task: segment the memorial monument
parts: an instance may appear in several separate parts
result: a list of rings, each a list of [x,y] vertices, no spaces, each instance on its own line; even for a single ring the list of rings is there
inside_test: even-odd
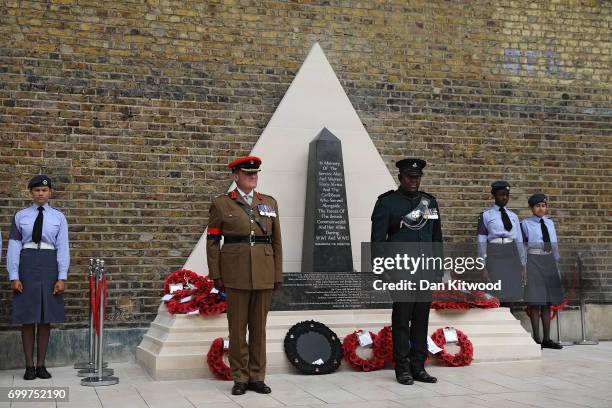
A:
[[[282,342],[288,329],[297,322],[314,318],[327,325],[341,337],[358,329],[377,331],[390,323],[391,313],[389,308],[371,308],[360,302],[354,291],[338,292],[338,278],[361,271],[361,243],[370,241],[370,216],[378,195],[382,192],[396,188],[395,176],[388,170],[319,45],[314,44],[303,64],[252,151],[264,160],[257,189],[275,197],[279,204],[283,241],[285,284],[274,296],[272,312],[268,315],[268,372],[293,372],[285,357]],[[204,358],[213,339],[227,336],[227,320],[224,314],[211,317],[170,315],[161,303],[158,314],[137,350],[137,359],[155,379],[211,377]],[[454,326],[468,333],[476,351],[474,361],[533,359],[541,357],[540,349],[506,307],[486,310],[476,309],[465,311],[432,311],[430,318],[430,332],[442,326]],[[202,237],[183,267],[206,276],[206,230]]]

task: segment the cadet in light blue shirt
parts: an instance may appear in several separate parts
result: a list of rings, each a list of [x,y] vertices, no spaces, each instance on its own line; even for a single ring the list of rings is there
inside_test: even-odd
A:
[[[509,201],[510,189],[510,184],[502,179],[491,184],[491,193],[495,201],[494,205],[479,215],[477,231],[478,241],[478,256],[486,259],[485,278],[494,283],[501,281],[501,290],[495,294],[503,301],[516,301],[523,298],[523,283],[525,276],[524,268],[526,263],[525,253],[519,220],[517,215],[505,207]]]
[[[32,205],[16,213],[12,222],[7,253],[7,268],[14,293],[12,301],[11,316],[13,324],[21,324],[21,333],[26,365],[25,380],[40,378],[47,379],[52,377],[45,367],[45,359],[50,335],[51,323],[61,323],[65,319],[63,294],[68,273],[70,259],[69,252],[68,227],[65,215],[58,210],[49,206],[48,202],[52,193],[52,180],[43,174],[32,178],[28,184],[33,200]],[[34,367],[33,358],[34,338],[35,328],[37,341],[37,363]]]
[[[557,235],[553,221],[545,216],[548,205],[548,197],[542,193],[537,193],[528,198],[528,203],[534,215],[525,219],[520,223],[528,251],[527,272],[527,282],[524,299],[528,306],[531,321],[533,338],[542,348],[561,349],[561,345],[551,340],[550,335],[550,305],[560,305],[563,301],[563,297],[559,269],[557,264],[560,258],[557,241]],[[539,322],[540,318],[542,320],[543,332],[543,339],[540,343]]]

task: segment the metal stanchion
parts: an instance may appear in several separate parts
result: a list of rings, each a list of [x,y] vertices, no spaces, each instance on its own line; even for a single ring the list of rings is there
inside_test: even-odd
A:
[[[557,319],[556,325],[557,333],[558,343],[563,346],[570,346],[574,345],[574,343],[570,341],[562,341],[561,338],[560,320],[561,316],[561,310],[557,311],[556,321]]]
[[[93,293],[90,286],[89,316],[89,358],[88,362],[83,362],[75,363],[74,366],[75,369],[86,369],[95,368],[95,339],[94,318],[94,311],[92,307],[92,299],[95,298],[96,278],[97,278],[94,273],[95,269],[94,259],[89,259],[89,282],[93,282]],[[106,367],[107,363],[103,366]]]
[[[99,312],[97,317],[98,321],[98,331],[96,361],[95,373],[81,380],[81,385],[88,386],[105,386],[117,384],[120,380],[116,377],[110,376],[113,374],[113,370],[109,369],[104,369],[103,352],[104,351],[103,342],[105,311],[105,305],[106,295],[105,291],[106,285],[106,280],[104,268],[104,261],[100,260],[96,260],[96,264],[98,272],[98,285],[97,290],[100,294],[96,298],[98,303],[94,306],[98,307]]]
[[[580,345],[597,345],[599,341],[595,340],[586,340],[586,331],[585,324],[586,326],[585,309],[585,302],[583,290],[583,267],[581,255],[578,251],[577,255],[578,273],[580,285],[580,312],[581,324],[582,340],[576,342],[573,344]]]

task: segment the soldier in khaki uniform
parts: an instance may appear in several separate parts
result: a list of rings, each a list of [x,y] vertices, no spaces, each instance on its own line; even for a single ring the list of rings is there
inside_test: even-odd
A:
[[[231,162],[228,166],[232,171],[232,178],[238,187],[229,193],[216,197],[210,207],[207,241],[207,258],[210,276],[218,290],[226,292],[230,343],[229,350],[229,360],[234,383],[232,395],[243,395],[247,389],[266,394],[272,391],[264,382],[266,363],[266,320],[272,297],[272,291],[279,288],[283,280],[281,235],[277,201],[273,198],[255,191],[262,160],[257,157],[246,157]],[[248,345],[246,340],[247,326],[249,334]]]

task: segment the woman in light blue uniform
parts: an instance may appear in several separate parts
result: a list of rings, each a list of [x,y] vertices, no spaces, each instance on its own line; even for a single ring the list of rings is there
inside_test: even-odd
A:
[[[13,219],[9,239],[7,254],[7,268],[14,295],[12,301],[11,316],[13,324],[20,324],[26,367],[24,379],[31,380],[38,378],[49,379],[52,375],[45,369],[45,358],[50,336],[51,323],[61,323],[65,320],[63,295],[70,262],[67,220],[63,213],[49,206],[48,202],[51,196],[51,179],[43,174],[32,178],[28,184],[33,200],[32,205],[16,213]],[[37,362],[35,367],[33,360],[35,329],[37,346]]]
[[[556,232],[553,220],[545,216],[547,209],[547,196],[542,193],[537,193],[528,198],[528,203],[534,215],[525,219],[521,222],[522,231],[527,248],[527,282],[524,299],[531,311],[530,316],[534,340],[543,348],[562,349],[561,345],[551,340],[550,335],[550,305],[558,305],[563,302],[563,297],[559,269],[557,264],[560,258],[558,249]],[[543,333],[543,339],[540,343],[539,330],[539,319],[542,319]]]
[[[510,186],[508,182],[501,180],[491,184],[491,193],[496,203],[480,215],[477,228],[478,242],[478,256],[485,259],[485,278],[494,283],[501,281],[501,290],[494,294],[503,302],[511,302],[521,300],[523,296],[523,284],[525,277],[525,266],[526,260],[519,220],[517,215],[506,207],[509,200]]]

